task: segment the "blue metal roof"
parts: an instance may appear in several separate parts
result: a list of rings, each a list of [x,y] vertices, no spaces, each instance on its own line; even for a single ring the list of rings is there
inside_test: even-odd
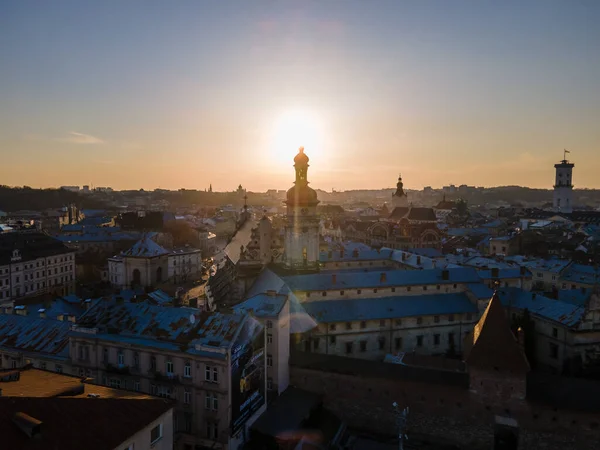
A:
[[[30,316],[0,314],[0,346],[5,348],[16,349],[25,352],[36,352],[64,359],[69,356],[68,341],[68,334],[72,323]]]
[[[588,284],[593,284],[600,283],[600,268],[597,267],[579,264],[572,264],[561,276],[562,281],[583,283]]]
[[[443,269],[413,270],[383,270],[379,272],[351,273],[341,272],[334,272],[300,275],[288,276],[282,278],[292,291],[320,291],[338,289],[350,289],[402,286],[463,283],[475,283],[481,281],[475,268],[448,268],[448,280],[442,280]],[[385,274],[385,280],[381,280],[382,274]]]
[[[591,296],[591,290],[587,289],[584,292],[580,289],[564,289],[558,291],[558,300],[565,302],[570,303],[577,306],[584,306]]]
[[[235,314],[240,314],[251,313],[258,317],[275,317],[280,313],[287,300],[287,296],[280,294],[271,295],[267,294],[258,294],[233,307]]]
[[[497,219],[490,222],[481,225],[481,227],[486,228],[495,228],[504,225],[504,223],[502,220],[498,219]]]
[[[79,304],[75,304],[67,301],[62,298],[57,298],[52,300],[49,305],[43,303],[27,304],[26,309],[27,315],[31,317],[35,316],[39,317],[40,310],[43,310],[47,319],[52,319],[57,320],[60,315],[69,315],[78,317],[84,313],[85,309]]]
[[[143,258],[165,255],[170,252],[164,248],[157,243],[149,237],[145,236],[137,242],[129,249],[122,253],[124,256],[133,257],[145,257]]]
[[[450,228],[446,231],[448,236],[458,236],[456,237],[465,236],[485,235],[489,234],[488,230],[484,228]]]
[[[535,259],[537,260],[527,261],[523,262],[521,265],[526,267],[532,271],[538,270],[545,271],[553,273],[559,273],[568,266],[572,262],[569,260],[551,259],[547,260],[541,259]]]
[[[463,292],[454,294],[437,294],[416,296],[397,296],[377,298],[331,300],[303,303],[302,305],[308,314],[315,318],[319,322],[344,322],[362,320],[390,319],[431,315],[473,313],[477,313],[477,307],[469,301],[468,297]]]
[[[439,258],[443,256],[443,254],[440,250],[433,248],[414,248],[406,250],[410,253],[418,255],[425,256],[429,258]]]
[[[152,292],[148,294],[148,298],[149,297],[155,301],[160,305],[162,305],[170,303],[173,301],[173,297],[163,291],[159,289]]]
[[[508,308],[527,309],[532,313],[552,321],[560,323],[566,326],[573,327],[577,325],[583,317],[585,312],[585,307],[575,305],[571,303],[548,298],[536,293],[530,292],[517,288],[504,288],[497,290],[503,305]]]
[[[339,251],[321,252],[319,256],[320,262],[338,262],[374,260],[390,259],[393,250],[385,248],[380,249],[382,250],[369,249],[371,250],[364,250],[342,251],[344,252]]]
[[[493,290],[484,284],[482,283],[473,283],[468,285],[469,291],[478,299],[490,299],[493,294]]]
[[[216,313],[203,313],[199,309],[185,307],[169,308],[153,305],[148,302],[134,303],[120,303],[110,300],[105,300],[96,303],[78,319],[77,325],[87,328],[99,328],[99,335],[127,337],[127,339],[139,338],[136,342],[140,345],[150,345],[156,347],[156,341],[167,342],[180,345],[185,344],[194,345],[198,344],[216,347],[229,347],[238,328],[244,320],[245,316]]]

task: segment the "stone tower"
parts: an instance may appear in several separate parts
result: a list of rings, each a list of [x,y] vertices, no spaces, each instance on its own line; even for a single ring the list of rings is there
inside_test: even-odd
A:
[[[392,195],[392,208],[401,207],[407,207],[409,203],[407,195],[403,189],[403,184],[402,179],[400,174],[399,176],[396,191]]]
[[[573,208],[572,201],[573,188],[572,179],[572,172],[575,165],[566,159],[567,150],[565,150],[564,159],[559,163],[554,166],[556,170],[555,179],[553,199],[553,207],[556,212],[560,212],[571,213]]]
[[[316,191],[308,186],[307,174],[309,158],[304,152],[304,148],[302,146],[294,159],[294,166],[296,175],[294,186],[287,191],[287,216],[285,228],[284,261],[285,267],[290,268],[308,270],[314,270],[318,268],[319,254],[319,221],[316,210],[318,202]]]

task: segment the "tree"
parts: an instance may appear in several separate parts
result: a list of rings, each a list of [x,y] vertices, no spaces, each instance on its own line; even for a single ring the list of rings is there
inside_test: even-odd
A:
[[[173,244],[175,247],[179,247],[187,245],[196,246],[198,245],[198,233],[193,229],[189,223],[182,221],[169,221],[164,226],[164,231],[171,234],[173,238]]]

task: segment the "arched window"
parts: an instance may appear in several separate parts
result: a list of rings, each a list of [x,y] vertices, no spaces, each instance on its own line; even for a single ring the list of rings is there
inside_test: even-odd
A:
[[[141,274],[139,270],[140,269],[134,269],[132,273],[132,285],[140,285],[141,283]]]
[[[158,283],[162,282],[162,267],[158,267],[156,271],[156,282]]]

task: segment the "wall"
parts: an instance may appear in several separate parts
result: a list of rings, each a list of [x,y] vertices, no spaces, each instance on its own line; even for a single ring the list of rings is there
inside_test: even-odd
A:
[[[459,378],[462,374],[438,371],[438,376],[428,371],[421,373],[404,373],[393,364],[373,363],[366,365],[358,360],[354,366],[342,363],[338,360],[331,364],[301,361],[292,357],[291,384],[299,388],[323,395],[324,405],[335,413],[351,427],[391,436],[395,435],[395,418],[392,411],[392,402],[397,401],[401,407],[409,406],[409,435],[421,435],[438,437],[471,448],[490,449],[493,435],[493,423],[495,415],[512,416],[518,421],[521,429],[519,449],[543,448],[549,450],[586,450],[596,448],[600,415],[564,411],[526,401],[514,400],[502,401],[500,405],[484,401],[477,393],[469,391]]]
[[[465,335],[472,330],[478,319],[478,314],[455,314],[451,316],[447,315],[414,317],[337,323],[320,323],[316,329],[312,330],[301,344],[300,349],[307,350],[306,339],[310,339],[310,351],[314,353],[334,355],[381,361],[387,354],[401,352],[410,352],[415,350],[420,354],[445,354],[450,348],[451,333],[454,340],[454,350],[459,353],[462,349],[462,342]],[[347,343],[352,343],[352,352],[348,354]],[[435,335],[439,335],[439,340],[436,345]],[[364,351],[361,342],[365,343]],[[421,337],[421,345],[418,344]]]
[[[139,431],[133,436],[116,447],[115,450],[121,450],[131,448],[135,450],[140,449],[167,450],[173,449],[173,409],[171,409],[158,418],[143,429]],[[162,424],[162,438],[153,445],[151,445],[151,429],[160,424]]]

